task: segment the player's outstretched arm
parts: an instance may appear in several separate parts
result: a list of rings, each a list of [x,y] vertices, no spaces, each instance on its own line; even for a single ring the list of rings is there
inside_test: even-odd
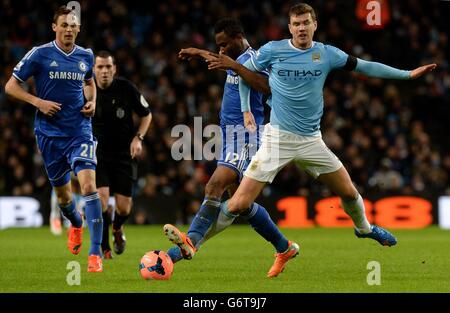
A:
[[[437,66],[437,64],[433,63],[434,64],[429,64],[422,66],[419,67],[411,71],[410,78],[411,79],[415,79],[420,77],[427,73],[428,73],[434,70]]]
[[[208,61],[208,69],[216,69],[225,70],[229,69],[234,71],[236,73],[249,84],[252,89],[262,92],[266,95],[270,95],[271,91],[268,82],[267,76],[256,73],[256,68],[254,71],[249,69],[243,65],[237,62],[228,56],[224,54],[220,53],[221,54],[210,53],[213,59]]]
[[[44,100],[40,98],[35,96],[23,89],[18,80],[13,76],[11,77],[5,86],[5,93],[19,100],[32,104],[44,114],[48,116],[52,116],[61,110],[61,105],[58,103],[52,101]]]
[[[211,52],[207,50],[200,49],[192,47],[188,47],[190,48],[181,49],[178,54],[178,57],[183,60],[190,60],[194,58],[195,57],[199,57],[204,59],[208,61],[211,57]]]
[[[401,79],[406,80],[411,79],[415,79],[435,69],[437,65],[435,64],[429,64],[415,69],[411,71],[403,70],[398,69],[381,63],[368,61],[363,60],[358,58],[356,66],[355,71],[363,74],[370,77],[374,77],[388,79]]]

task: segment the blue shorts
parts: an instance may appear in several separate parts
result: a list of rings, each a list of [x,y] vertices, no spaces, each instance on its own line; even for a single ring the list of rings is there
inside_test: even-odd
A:
[[[38,147],[41,152],[47,174],[53,187],[58,187],[67,184],[70,180],[70,172],[73,171],[76,175],[80,170],[87,169],[93,169],[95,170],[97,162],[96,153],[97,142],[93,136],[65,137],[49,137],[42,135],[36,135],[36,138]]]
[[[239,179],[241,179],[253,156],[254,156],[260,145],[261,136],[264,129],[264,125],[259,125],[257,131],[251,133],[241,125],[229,125],[227,126],[221,126],[222,134],[222,152],[218,161],[217,165],[225,166],[234,170],[239,175]]]

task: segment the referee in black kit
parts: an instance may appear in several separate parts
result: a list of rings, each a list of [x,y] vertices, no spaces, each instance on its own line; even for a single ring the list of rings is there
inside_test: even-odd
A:
[[[111,259],[112,255],[109,240],[109,226],[111,222],[111,213],[108,209],[109,196],[114,194],[116,210],[112,224],[113,244],[115,253],[120,254],[124,252],[126,241],[123,229],[123,224],[130,215],[132,203],[132,192],[133,184],[137,178],[137,162],[135,158],[141,153],[143,141],[152,119],[152,115],[148,104],[134,84],[123,78],[115,78],[116,68],[114,57],[108,51],[101,51],[96,55],[94,68],[97,91],[97,101],[95,115],[92,122],[94,134],[98,141],[97,152],[97,159],[96,181],[102,204],[103,214],[103,227],[102,250],[105,259]],[[140,122],[136,132],[133,120],[133,111],[140,117]]]

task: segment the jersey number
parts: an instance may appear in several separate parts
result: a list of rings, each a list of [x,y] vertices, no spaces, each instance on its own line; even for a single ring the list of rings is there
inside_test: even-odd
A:
[[[225,161],[226,163],[230,163],[237,166],[239,158],[239,154],[237,153],[228,152],[226,156]]]
[[[81,152],[80,156],[83,157],[93,159],[94,155],[94,146],[92,145],[85,144],[81,144],[82,151]],[[89,150],[89,154],[88,156],[88,152]]]

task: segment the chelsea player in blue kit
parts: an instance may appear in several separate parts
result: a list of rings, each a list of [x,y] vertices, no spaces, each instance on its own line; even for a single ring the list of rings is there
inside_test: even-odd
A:
[[[238,21],[233,19],[223,19],[217,22],[215,29],[215,36],[216,42],[220,49],[220,53],[232,68],[227,73],[220,115],[220,119],[222,131],[222,143],[223,149],[222,156],[217,163],[217,167],[205,188],[205,198],[188,231],[187,235],[178,230],[175,226],[168,224],[164,225],[164,230],[169,239],[179,246],[171,248],[168,252],[171,258],[175,262],[183,258],[190,260],[202,243],[231,224],[233,220],[224,222],[220,212],[221,197],[226,190],[232,195],[250,159],[256,151],[259,145],[259,127],[264,121],[263,92],[268,93],[267,72],[263,70],[258,71],[263,74],[253,73],[241,65],[256,53],[249,45],[245,38],[242,27]],[[250,203],[245,211],[241,214],[262,237],[271,242],[277,251],[282,253],[290,249],[297,252],[296,245],[285,238],[271,219],[265,208],[256,203]],[[248,93],[250,105],[254,116],[255,126],[253,136],[245,130],[243,117],[240,107],[240,99],[238,87],[239,78],[238,74],[251,81],[253,89]],[[183,59],[198,56],[203,58],[207,61],[220,55],[207,51],[194,48],[181,49],[179,56]]]
[[[230,219],[244,211],[257,197],[266,183],[270,183],[281,169],[290,162],[294,161],[314,178],[324,183],[341,198],[343,208],[351,218],[355,226],[355,235],[360,238],[371,238],[388,247],[397,244],[396,238],[386,230],[375,225],[370,225],[366,218],[363,199],[354,186],[345,168],[339,160],[326,146],[321,137],[320,122],[323,112],[323,87],[328,73],[335,69],[353,70],[368,76],[391,79],[414,79],[434,69],[436,64],[422,66],[412,71],[399,70],[380,63],[364,61],[349,55],[335,47],[312,41],[313,35],[317,27],[316,15],[312,7],[306,4],[299,4],[292,7],[289,12],[289,30],[292,35],[292,39],[272,41],[261,47],[258,51],[244,66],[253,71],[269,69],[269,83],[272,93],[270,101],[271,111],[270,122],[265,128],[261,146],[244,174],[244,178],[231,199],[221,205],[221,209]],[[239,85],[242,112],[251,117],[251,108],[247,101],[249,89],[244,80],[240,80]],[[280,273],[288,261],[292,256],[288,254],[278,254],[273,270]],[[222,66],[220,58],[210,62],[211,68],[218,68]],[[254,120],[246,118],[246,125],[254,125]]]
[[[92,134],[91,118],[95,113],[96,90],[92,72],[94,60],[93,51],[75,45],[75,40],[80,30],[80,24],[76,14],[63,5],[55,12],[52,28],[56,35],[56,40],[34,48],[26,54],[14,69],[12,75],[5,88],[6,93],[22,101],[28,102],[37,108],[35,119],[35,133],[38,146],[41,153],[48,176],[56,194],[59,206],[64,215],[72,224],[69,231],[68,248],[74,254],[79,254],[82,242],[83,223],[81,214],[76,210],[71,188],[70,175],[71,170],[77,175],[85,202],[85,215],[90,234],[91,246],[89,251],[88,272],[103,272],[100,247],[102,235],[102,209],[95,182],[96,156],[96,142]],[[34,76],[36,86],[37,96],[30,94],[19,84]]]

